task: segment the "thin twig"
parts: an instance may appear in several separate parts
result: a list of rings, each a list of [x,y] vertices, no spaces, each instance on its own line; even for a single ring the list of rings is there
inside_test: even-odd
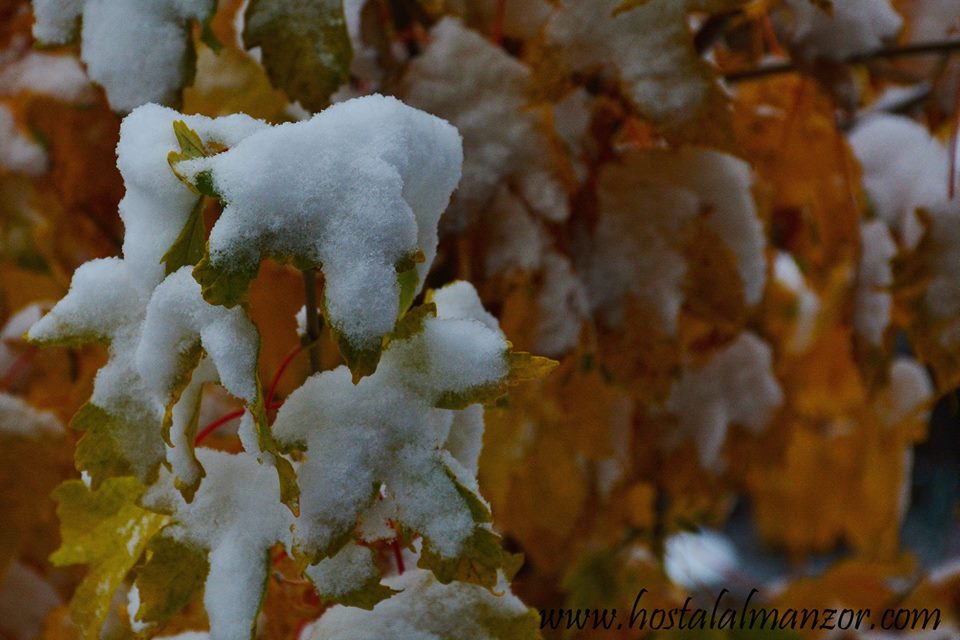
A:
[[[960,37],[952,39],[912,44],[895,47],[883,48],[855,54],[843,60],[840,64],[862,64],[873,60],[898,58],[937,54],[949,54],[960,50]],[[800,68],[792,62],[784,61],[762,65],[749,69],[727,73],[725,77],[726,82],[734,83],[755,80],[774,75],[799,72]]]
[[[316,286],[316,269],[308,269],[303,271],[305,297],[306,323],[307,335],[310,342],[309,353],[311,368],[314,373],[320,372],[322,368],[319,345],[320,327]]]

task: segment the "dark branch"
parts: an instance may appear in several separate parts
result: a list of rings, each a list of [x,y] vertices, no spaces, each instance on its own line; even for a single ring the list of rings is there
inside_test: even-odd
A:
[[[882,48],[866,52],[855,54],[842,61],[841,64],[863,64],[874,60],[899,58],[941,54],[948,55],[960,50],[960,38],[946,40],[912,44],[896,47]],[[799,72],[800,68],[792,62],[786,61],[763,65],[753,68],[729,73],[725,75],[725,81],[735,83],[760,79],[773,75]]]

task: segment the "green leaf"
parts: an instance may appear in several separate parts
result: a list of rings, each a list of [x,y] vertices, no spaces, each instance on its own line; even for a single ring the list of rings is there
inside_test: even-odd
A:
[[[90,402],[83,405],[71,421],[71,428],[85,433],[79,441],[75,453],[76,468],[89,474],[92,486],[97,487],[107,478],[128,475],[134,475],[144,482],[148,482],[155,478],[157,470],[165,455],[159,432],[150,424],[154,421],[146,414],[139,414],[133,410],[129,416],[116,415]]]
[[[551,359],[539,356],[534,356],[525,352],[516,352],[508,351],[505,355],[508,371],[506,376],[500,381],[460,391],[443,393],[434,406],[444,409],[460,410],[477,403],[487,405],[493,404],[506,393],[510,387],[520,383],[541,379],[550,373],[559,363]]]
[[[198,590],[202,588],[209,566],[205,553],[175,540],[162,533],[152,538],[146,549],[147,561],[136,570],[135,585],[139,591],[140,606],[136,614],[136,620],[151,623],[163,623],[189,603]]]
[[[166,265],[166,276],[184,266],[197,264],[203,257],[205,249],[206,230],[204,225],[203,208],[204,202],[203,198],[199,198],[186,223],[174,243],[161,258],[161,262]]]
[[[83,638],[93,640],[97,638],[110,609],[114,593],[143,552],[149,541],[168,521],[167,517],[142,509],[137,503],[146,488],[133,477],[107,479],[97,491],[90,490],[80,481],[68,481],[54,491],[53,496],[58,504],[57,512],[61,523],[62,546],[50,557],[55,566],[78,564],[89,564],[88,573],[75,591],[71,604],[72,617],[79,627]]]
[[[239,304],[244,300],[250,281],[255,278],[259,270],[259,262],[248,265],[241,265],[233,264],[220,267],[214,266],[211,261],[208,247],[204,254],[193,270],[193,276],[201,286],[204,299],[211,304],[224,306],[231,308]]]
[[[329,98],[349,77],[353,54],[341,0],[317,0],[310,2],[295,0],[252,0],[246,10],[243,38],[246,48],[260,47],[264,66],[273,84],[284,90],[291,99],[298,100],[306,109],[319,112],[329,104]]]
[[[429,540],[425,541],[418,567],[432,571],[440,583],[447,584],[456,581],[472,583],[491,589],[496,586],[498,579],[497,570],[502,569],[509,580],[523,564],[522,555],[508,553],[502,549],[500,536],[487,527],[479,526],[464,543],[460,554],[453,558],[447,558],[436,552]]]
[[[471,514],[472,519],[479,524],[492,522],[492,515],[488,506],[474,491],[460,482],[454,471],[447,467],[445,467],[446,474],[454,485],[457,491],[467,504]]]

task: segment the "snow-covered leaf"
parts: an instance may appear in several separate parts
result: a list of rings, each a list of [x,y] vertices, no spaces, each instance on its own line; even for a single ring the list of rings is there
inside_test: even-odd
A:
[[[730,137],[728,101],[711,68],[696,51],[688,21],[691,13],[715,13],[734,9],[744,3],[740,0],[577,0],[564,0],[548,22],[545,33],[553,52],[571,72],[611,74],[624,85],[624,92],[643,114],[674,138],[724,144]]]
[[[178,170],[195,181],[206,173],[226,206],[208,239],[208,251],[194,271],[208,302],[232,307],[239,303],[259,268],[261,257],[270,256],[302,268],[319,267],[324,273],[323,309],[331,327],[343,339],[353,372],[368,373],[377,360],[384,336],[391,332],[400,311],[401,285],[397,277],[415,266],[419,289],[436,253],[437,223],[461,174],[462,150],[456,130],[439,119],[382,96],[371,96],[336,104],[308,121],[283,125],[259,132],[222,154],[177,163]]]
[[[330,610],[316,623],[305,637],[311,640],[393,640],[400,638],[407,640],[536,640],[540,639],[538,615],[510,593],[496,595],[475,585],[461,583],[441,584],[429,572],[412,570],[389,581],[389,586],[403,590],[400,594],[379,604],[370,612],[346,607],[336,607]]]
[[[239,640],[252,637],[268,576],[270,548],[277,543],[288,544],[292,516],[280,500],[280,486],[276,472],[268,465],[260,464],[253,455],[244,453],[233,455],[208,449],[198,449],[197,456],[208,474],[189,504],[174,486],[174,477],[165,470],[143,498],[144,504],[150,508],[170,514],[171,524],[164,529],[163,535],[206,556],[209,566],[204,585],[204,603],[210,620],[212,640]],[[185,592],[194,585],[195,574],[187,574],[180,584]]]

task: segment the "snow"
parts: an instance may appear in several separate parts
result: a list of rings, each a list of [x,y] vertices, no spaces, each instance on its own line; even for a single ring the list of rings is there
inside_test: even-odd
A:
[[[528,106],[527,90],[530,82],[530,69],[479,34],[465,27],[456,18],[445,18],[436,24],[430,32],[431,42],[422,55],[414,59],[404,80],[401,95],[409,104],[449,120],[464,137],[464,179],[454,197],[444,223],[454,230],[462,230],[478,218],[490,204],[504,181],[510,181],[531,209],[547,220],[560,221],[568,216],[567,194],[554,172],[549,154],[543,152],[550,147],[543,124]]]
[[[665,551],[664,568],[671,581],[688,590],[695,590],[723,584],[740,563],[735,549],[729,539],[719,532],[708,530],[695,532],[683,532],[672,535],[665,541]]]
[[[47,156],[43,147],[29,138],[27,134],[19,129],[12,112],[6,105],[0,104],[0,170],[5,170],[22,173],[32,176],[38,176],[47,172]]]
[[[73,103],[92,98],[91,85],[83,68],[77,60],[70,56],[42,52],[32,51],[16,61],[8,64],[0,71],[0,95],[13,95],[25,92],[47,95],[63,101]]]
[[[559,357],[577,346],[584,321],[589,318],[590,312],[588,294],[582,282],[574,271],[569,259],[561,254],[552,251],[545,254],[543,258],[543,285],[538,299],[539,317],[535,347],[536,353],[551,357]]]
[[[483,226],[489,230],[489,244],[484,253],[484,262],[485,272],[488,276],[507,275],[517,272],[531,271],[539,268],[548,240],[541,224],[528,213],[522,201],[510,191],[509,187],[501,186],[482,219]]]
[[[510,628],[505,621],[523,618],[528,612],[523,603],[510,592],[507,585],[503,585],[503,595],[494,595],[482,587],[460,582],[442,585],[428,572],[415,569],[388,580],[387,584],[396,589],[402,589],[402,593],[380,603],[371,611],[339,606],[330,609],[300,637],[309,640],[437,640],[441,638],[456,638],[460,640],[489,640],[499,636],[496,631]],[[538,624],[534,620],[532,629]]]
[[[464,393],[498,383],[507,373],[505,353],[508,346],[494,319],[481,306],[477,294],[468,283],[457,283],[433,293],[438,315],[424,320],[422,331],[405,339],[394,339],[383,354],[378,370],[355,385],[345,367],[312,376],[285,401],[272,428],[279,443],[306,446],[306,459],[299,471],[301,490],[301,515],[296,524],[295,545],[310,555],[326,549],[363,519],[365,529],[381,531],[387,517],[421,532],[443,556],[454,557],[475,526],[468,507],[449,478],[447,470],[458,465],[455,458],[441,449],[448,440],[467,468],[474,469],[480,440],[479,414],[455,420],[453,411],[433,407],[449,393]],[[383,486],[383,501],[377,501],[371,487]]]
[[[214,142],[229,147],[268,125],[241,114],[212,119],[202,116],[186,116],[172,109],[150,103],[135,110],[123,120],[117,151],[119,168],[124,181],[126,192],[118,207],[125,226],[123,254],[139,286],[150,290],[162,280],[165,270],[160,260],[179,235],[199,197],[173,174],[168,163],[168,153],[180,150],[173,128],[174,121],[182,120],[206,143]]]
[[[799,50],[802,56],[811,61],[820,58],[832,60],[842,60],[854,54],[865,52],[878,48],[887,41],[896,37],[903,25],[903,20],[891,5],[890,0],[844,0],[833,3],[832,15],[808,0],[785,0],[785,11],[777,16],[784,39]]]
[[[69,42],[75,18],[82,13],[81,42],[81,57],[92,80],[105,88],[112,108],[119,112],[128,112],[141,105],[151,102],[172,104],[178,101],[179,91],[186,79],[185,72],[190,56],[191,21],[202,21],[210,15],[214,7],[214,0],[154,0],[148,3],[137,0],[33,0],[36,21],[33,32],[38,41],[56,44]]]
[[[305,122],[283,124],[251,135],[228,151],[215,156],[180,163],[179,168],[191,177],[202,171],[211,171],[214,186],[227,205],[209,236],[210,263],[214,268],[251,269],[263,254],[297,259],[324,266],[326,308],[332,324],[356,349],[372,348],[392,329],[400,304],[395,265],[420,250],[426,259],[416,267],[421,282],[434,257],[437,244],[437,223],[460,177],[462,154],[460,139],[455,129],[444,121],[406,106],[396,99],[375,95],[336,104]]]
[[[44,436],[62,437],[65,433],[63,428],[58,419],[51,413],[38,411],[20,398],[4,393],[0,393],[0,434],[26,437],[32,439],[38,439]]]
[[[905,420],[911,420],[925,423],[929,415],[935,391],[929,375],[923,366],[911,358],[899,355],[890,365],[889,380],[877,399],[877,412],[885,425],[892,428]]]
[[[686,0],[649,0],[627,11],[614,15],[623,0],[562,0],[545,27],[547,43],[556,49],[561,59],[572,72],[593,73],[599,68],[614,71],[625,86],[625,91],[645,115],[655,121],[672,127],[685,124],[694,116],[717,88],[704,69],[704,63],[692,47],[686,14],[697,9],[697,3]]]
[[[598,311],[608,324],[619,327],[624,321],[624,303],[627,296],[635,298],[658,321],[662,330],[673,335],[682,303],[686,263],[680,240],[684,228],[698,216],[705,215],[706,224],[735,255],[746,304],[755,305],[762,296],[766,280],[765,237],[751,193],[752,180],[749,166],[740,160],[715,151],[683,148],[676,151],[651,150],[628,154],[620,164],[605,165],[598,178],[598,208],[601,216],[593,235],[577,261],[594,311]]]
[[[334,555],[306,568],[305,573],[315,586],[319,594],[326,598],[340,598],[362,587],[371,580],[379,578],[379,570],[376,565],[373,551],[368,547],[352,544],[344,547],[341,551]]]
[[[68,293],[49,313],[31,327],[27,338],[38,344],[110,342],[109,360],[97,373],[90,403],[138,428],[112,430],[111,437],[120,441],[118,448],[131,464],[132,472],[143,480],[147,479],[164,453],[159,435],[159,428],[164,406],[155,400],[138,373],[134,358],[148,296],[135,286],[123,261],[115,257],[87,262],[75,271]]]
[[[880,220],[861,223],[862,250],[857,280],[857,290],[855,296],[854,324],[857,334],[873,346],[881,347],[886,330],[890,323],[893,304],[892,296],[889,290],[894,281],[891,260],[896,254],[896,246],[885,223]]]
[[[148,305],[136,356],[137,369],[150,388],[161,397],[168,397],[174,392],[178,380],[184,373],[184,356],[199,343],[212,363],[223,386],[232,394],[248,403],[254,403],[257,399],[256,369],[259,355],[259,333],[242,307],[228,308],[208,304],[203,300],[200,287],[191,274],[191,267],[186,266],[171,274],[155,289]]]
[[[955,274],[955,266],[960,260],[960,198],[950,200],[948,195],[949,155],[946,146],[930,135],[922,125],[898,116],[875,116],[859,127],[849,136],[852,146],[863,167],[865,188],[878,216],[894,229],[907,249],[915,249],[925,231],[916,214],[920,208],[928,215],[930,248],[925,257],[932,276],[924,295],[924,303],[929,314],[944,325],[938,338],[945,347],[960,343],[960,285]]]
[[[9,318],[0,333],[0,371],[8,372],[23,352],[25,347],[24,335],[29,329],[43,314],[43,310],[39,304],[35,303],[23,307]]]
[[[795,296],[795,314],[793,331],[785,346],[787,350],[793,353],[799,353],[805,351],[811,344],[816,333],[821,307],[819,296],[808,284],[794,258],[788,253],[778,252],[774,261],[773,270],[773,277],[776,283],[784,287]]]
[[[783,392],[772,370],[772,350],[764,341],[752,333],[744,332],[733,342],[715,354],[711,360],[701,367],[686,365],[680,379],[674,384],[666,403],[666,410],[677,418],[677,430],[667,441],[668,446],[685,437],[691,437],[695,440],[703,467],[712,470],[721,470],[724,465],[721,452],[730,424],[738,424],[755,432],[763,430],[783,400]]]
[[[849,141],[862,167],[864,186],[875,214],[889,225],[908,247],[914,247],[923,231],[915,215],[916,208],[930,208],[946,202],[948,194],[948,153],[946,147],[930,135],[926,128],[910,119],[899,116],[877,115],[866,120],[851,133]]]
[[[199,449],[196,454],[208,474],[191,503],[187,503],[175,488],[170,474],[164,471],[142,500],[146,507],[163,512],[171,511],[174,521],[163,533],[183,543],[209,551],[210,570],[205,583],[204,602],[211,626],[211,640],[233,640],[250,637],[260,605],[262,593],[260,586],[266,582],[268,571],[268,549],[277,543],[288,544],[292,515],[281,502],[278,477],[272,466],[259,464],[255,458],[247,454],[233,455],[208,449]]]

